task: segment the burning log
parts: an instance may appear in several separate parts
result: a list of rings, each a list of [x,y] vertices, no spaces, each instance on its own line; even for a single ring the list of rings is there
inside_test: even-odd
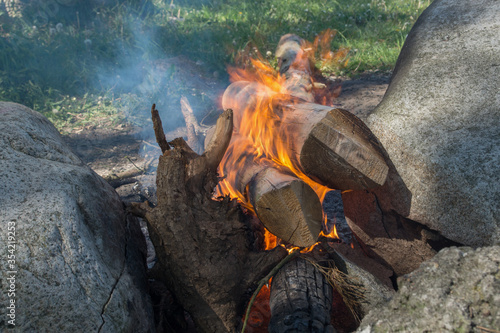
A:
[[[330,108],[316,104],[295,102],[288,105],[277,106],[283,113],[282,121],[286,122],[285,128],[287,133],[300,133],[293,137],[294,146],[292,150],[296,152],[296,158],[305,173],[316,181],[329,187],[342,190],[371,188],[383,185],[388,173],[388,168],[378,142],[375,137],[364,123],[346,110]],[[288,34],[281,38],[276,51],[280,71],[285,77],[282,90],[293,96],[309,102],[314,101],[313,88],[315,84],[311,76],[315,68],[305,41],[296,35]]]
[[[332,108],[312,103],[287,104],[281,107],[283,111],[283,126],[289,128],[287,132],[293,134],[289,153],[294,154],[305,174],[320,183],[331,188],[342,190],[365,189],[376,187],[384,184],[388,173],[388,168],[377,140],[365,124],[356,116],[345,110],[337,108]]]
[[[232,130],[232,113],[229,109],[222,114],[217,122],[215,133],[205,153],[201,156],[193,152],[183,139],[176,139],[167,146],[163,136],[161,127],[155,125],[155,132],[158,140],[164,151],[160,157],[157,172],[157,188],[158,204],[154,209],[145,204],[131,206],[130,210],[137,215],[144,216],[147,220],[152,241],[155,246],[158,262],[153,269],[152,276],[164,282],[181,304],[191,315],[200,332],[232,332],[240,325],[244,307],[249,296],[248,292],[286,255],[286,251],[280,247],[272,251],[262,252],[255,252],[252,231],[235,201],[231,201],[227,198],[221,201],[212,201],[212,192],[217,182],[217,167],[230,141]],[[157,112],[153,112],[153,124],[160,124]]]
[[[255,164],[243,170],[240,181],[243,196],[247,197],[252,207],[246,207],[255,212],[262,223],[270,232],[284,241],[296,246],[305,247],[313,245],[317,240],[322,229],[323,214],[320,201],[314,190],[306,183],[289,173],[285,173],[273,167]]]
[[[299,257],[286,264],[273,278],[271,285],[270,303],[271,313],[271,320],[268,329],[270,333],[287,332],[334,332],[334,328],[330,325],[332,301],[332,288],[326,280],[323,274],[316,269],[308,260]]]
[[[252,204],[260,220],[269,231],[281,239],[296,246],[303,247],[311,246],[316,242],[322,227],[322,209],[320,201],[313,189],[303,181],[294,176],[282,173],[274,168],[266,167],[254,175],[248,185],[248,193]]]
[[[265,159],[255,162],[252,156],[240,155],[236,162],[239,166],[239,171],[233,175],[236,190],[248,199],[252,207],[247,207],[255,212],[265,227],[272,233],[281,239],[296,246],[303,247],[311,246],[316,242],[322,227],[322,220],[323,216],[320,200],[312,188],[285,168],[278,169]],[[230,148],[227,152],[232,153]]]
[[[345,110],[302,101],[275,93],[268,88],[260,84],[242,81],[233,83],[229,86],[223,96],[222,103],[224,108],[231,108],[235,113],[235,120],[244,119],[246,113],[252,112],[262,104],[264,98],[280,119],[276,121],[277,131],[285,149],[298,169],[317,182],[328,187],[343,190],[366,189],[376,187],[384,184],[388,173],[388,168],[377,140],[368,128],[359,118]],[[238,121],[236,121],[236,130],[238,130]]]

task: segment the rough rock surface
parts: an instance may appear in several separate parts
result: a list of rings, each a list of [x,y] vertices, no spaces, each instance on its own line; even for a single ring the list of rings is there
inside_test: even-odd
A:
[[[500,245],[475,249],[467,247],[453,247],[442,250],[432,259],[423,263],[417,270],[398,279],[399,291],[387,305],[371,311],[363,320],[357,332],[363,333],[380,332],[491,332],[500,328]]]
[[[132,220],[126,218],[121,201],[115,191],[80,160],[63,142],[58,132],[45,117],[19,104],[0,102],[0,232],[0,258],[7,258],[7,254],[16,256],[13,262],[2,261],[1,285],[3,293],[14,285],[15,296],[1,298],[0,332],[9,327],[7,303],[15,300],[15,329],[20,332],[154,332],[151,303],[147,291],[145,271],[142,255],[138,248],[140,229]],[[10,252],[8,235],[15,238],[15,251]],[[15,231],[15,235],[7,231]]]
[[[465,245],[476,246],[500,244],[500,222],[499,216],[500,194],[499,178],[500,170],[500,133],[498,124],[500,105],[500,21],[498,17],[500,2],[496,0],[480,0],[472,2],[463,0],[436,0],[423,12],[410,32],[401,52],[388,89],[382,102],[368,118],[367,124],[382,143],[411,194],[411,206],[407,217],[440,232],[447,238]]]

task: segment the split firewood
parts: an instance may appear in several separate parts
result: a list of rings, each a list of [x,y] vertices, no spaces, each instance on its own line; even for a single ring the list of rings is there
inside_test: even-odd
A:
[[[245,196],[251,204],[259,219],[268,230],[281,239],[296,246],[305,247],[313,245],[317,240],[322,227],[322,208],[319,198],[311,187],[295,176],[286,168],[277,169],[268,161],[264,159],[255,162],[252,156],[240,155],[234,162],[237,167],[233,168],[232,182],[237,190]]]
[[[282,107],[284,121],[292,125],[287,127],[293,132],[300,131],[299,138],[295,134],[293,143],[297,144],[293,149],[301,153],[296,157],[305,173],[317,181],[330,187],[343,190],[352,189],[364,189],[383,185],[388,173],[388,166],[383,157],[382,151],[376,138],[362,121],[347,111],[340,109],[333,109],[315,104],[299,103],[290,103],[289,107]],[[314,100],[312,89],[305,83],[314,81],[310,78],[315,67],[313,62],[305,49],[306,42],[296,35],[289,34],[282,37],[276,51],[276,55],[280,68],[280,73],[284,74],[286,79],[284,85],[288,94],[298,97],[310,102]]]
[[[185,120],[186,125],[187,133],[188,144],[195,153],[201,154],[203,150],[203,146],[200,138],[202,131],[202,129],[197,120],[195,116],[192,108],[188,100],[185,96],[182,96],[180,100],[181,107],[181,111]]]
[[[294,176],[283,173],[272,167],[266,167],[254,175],[248,185],[248,193],[252,204],[260,220],[269,231],[279,238],[296,246],[305,247],[313,245],[317,240],[322,227],[322,210],[320,201],[313,189],[303,181]]]
[[[262,103],[263,95],[267,94],[269,103],[273,103],[273,108],[280,118],[278,136],[283,141],[290,157],[305,174],[319,183],[334,189],[345,190],[372,188],[384,184],[388,173],[388,166],[385,160],[379,143],[367,126],[356,116],[345,110],[300,101],[280,96],[261,84],[242,81],[232,84],[228,87],[222,99],[223,108],[232,108],[235,114],[235,119],[242,119],[245,112],[253,112],[257,108],[256,103]]]
[[[304,173],[318,182],[331,188],[342,190],[364,189],[376,187],[384,184],[389,170],[378,141],[366,125],[358,118],[346,110],[328,107],[313,103],[302,103],[298,104],[281,105],[283,127],[290,141],[290,152],[299,163]]]
[[[221,201],[212,201],[212,192],[217,182],[217,167],[229,143],[232,132],[232,111],[227,109],[219,118],[216,133],[208,150],[201,156],[193,152],[182,138],[172,141],[172,148],[163,152],[159,159],[156,179],[158,203],[154,209],[145,204],[133,205],[130,210],[147,220],[150,234],[158,259],[153,274],[154,278],[163,281],[194,320],[199,332],[234,332],[240,323],[249,294],[259,281],[279,262],[286,256],[286,251],[280,247],[272,251],[258,252],[253,246],[253,233],[238,205],[227,198]],[[155,128],[158,141],[162,143],[160,128]]]

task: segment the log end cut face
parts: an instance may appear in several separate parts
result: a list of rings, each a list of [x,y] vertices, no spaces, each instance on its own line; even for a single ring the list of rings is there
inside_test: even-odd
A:
[[[359,190],[377,187],[385,183],[389,168],[384,158],[376,138],[362,121],[347,111],[340,109],[332,109],[320,122],[316,124],[302,147],[300,161],[306,173],[312,178],[329,187],[341,190]]]
[[[322,227],[322,220],[323,216],[320,201],[313,189],[302,181],[290,176],[291,180],[283,179],[278,183],[274,184],[259,184],[264,187],[269,186],[274,187],[270,190],[260,190],[258,185],[253,190],[262,193],[262,195],[257,195],[254,205],[257,214],[268,230],[281,239],[299,247],[307,247],[312,245],[316,242]]]

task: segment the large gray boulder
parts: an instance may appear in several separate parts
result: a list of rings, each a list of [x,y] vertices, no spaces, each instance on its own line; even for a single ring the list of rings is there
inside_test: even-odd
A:
[[[431,260],[423,263],[417,270],[399,279],[398,284],[399,290],[389,303],[373,310],[364,318],[357,332],[364,333],[381,332],[385,333],[396,332],[472,332],[481,327],[487,332],[493,332],[500,327],[500,245],[475,249],[467,247],[453,247],[442,250]]]
[[[40,114],[19,104],[0,102],[0,258],[12,258],[12,262],[2,261],[2,292],[0,316],[0,332],[13,323],[18,332],[152,332],[154,328],[151,303],[147,291],[145,270],[141,253],[138,249],[140,229],[126,219],[122,204],[116,192],[70,151],[53,125]]]
[[[435,0],[422,14],[409,34],[401,52],[388,89],[381,103],[367,119],[367,124],[380,140],[407,188],[411,192],[409,210],[402,215],[440,232],[443,236],[465,245],[476,246],[500,244],[500,162],[500,2],[496,0]],[[396,192],[391,194],[394,200],[404,197]],[[382,203],[381,209],[387,211],[391,209]],[[384,196],[379,194],[378,199],[384,201]]]

